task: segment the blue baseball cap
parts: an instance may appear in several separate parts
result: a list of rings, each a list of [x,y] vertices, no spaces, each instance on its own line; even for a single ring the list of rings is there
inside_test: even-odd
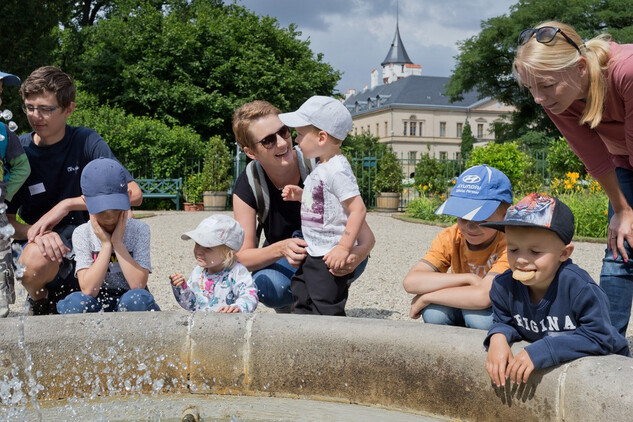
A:
[[[458,178],[447,200],[436,210],[435,214],[444,214],[474,221],[482,221],[491,216],[502,202],[512,204],[513,200],[511,183],[507,176],[498,169],[484,165],[478,165],[465,170]]]
[[[98,158],[88,163],[82,171],[80,183],[87,207],[90,214],[97,214],[106,210],[130,210],[130,204],[127,186],[127,171],[118,161],[108,158]]]
[[[10,85],[19,85],[22,83],[21,82],[20,78],[12,74],[5,73],[1,71],[0,72],[0,80],[2,80],[3,84]]]

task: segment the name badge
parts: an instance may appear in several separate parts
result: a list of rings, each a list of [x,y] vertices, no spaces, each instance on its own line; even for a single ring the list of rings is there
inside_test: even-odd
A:
[[[43,193],[46,191],[45,187],[43,183],[39,183],[29,186],[29,190],[32,197],[33,196],[42,193]]]

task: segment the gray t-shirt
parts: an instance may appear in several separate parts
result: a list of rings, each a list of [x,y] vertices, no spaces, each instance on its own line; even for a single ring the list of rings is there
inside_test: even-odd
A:
[[[148,225],[140,220],[132,219],[128,219],[123,237],[123,242],[126,248],[134,260],[142,267],[151,272],[150,249],[150,230]],[[81,225],[76,228],[73,233],[73,249],[75,256],[76,266],[75,275],[78,270],[89,268],[94,262],[101,248],[101,243],[94,232],[91,223],[89,222]],[[101,289],[118,289],[129,290],[130,287],[123,274],[113,251],[109,266]]]

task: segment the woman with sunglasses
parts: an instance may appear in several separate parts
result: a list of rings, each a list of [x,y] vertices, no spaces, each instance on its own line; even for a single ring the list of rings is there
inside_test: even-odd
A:
[[[609,221],[607,245],[599,283],[609,297],[611,321],[620,333],[625,335],[630,316],[633,293],[633,263],[629,263],[629,258],[633,258],[633,211],[631,206],[633,202],[633,44],[619,44],[612,42],[609,35],[601,35],[584,43],[575,30],[561,22],[548,22],[522,31],[519,37],[519,44],[513,65],[513,73],[519,84],[529,89],[536,103],[541,104],[577,156],[582,160],[588,171],[600,184],[609,198]]]
[[[262,247],[258,249],[257,220],[258,203],[245,171],[237,178],[233,200],[234,217],[244,229],[245,237],[243,245],[238,254],[239,261],[253,272],[253,278],[257,286],[260,303],[273,308],[278,312],[289,312],[293,299],[289,284],[292,276],[306,256],[306,243],[301,237],[294,237],[301,228],[300,202],[284,201],[280,194],[285,185],[298,185],[303,187],[298,152],[293,148],[291,135],[289,130],[278,117],[281,111],[266,101],[254,101],[245,104],[237,109],[233,116],[233,130],[238,144],[248,157],[259,162],[264,172],[269,194],[269,206],[268,215],[263,222],[263,231],[266,239]],[[339,271],[332,271],[336,275],[345,275],[354,271],[354,280],[362,273],[367,262],[367,258],[375,242],[374,235],[369,227],[365,222],[358,237],[358,244],[350,252],[346,267]]]

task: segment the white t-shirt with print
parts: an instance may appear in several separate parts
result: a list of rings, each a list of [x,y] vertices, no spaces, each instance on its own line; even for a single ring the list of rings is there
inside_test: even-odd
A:
[[[307,244],[307,253],[314,257],[323,256],[337,245],[344,232],[347,223],[348,213],[342,206],[342,202],[360,194],[357,182],[350,165],[345,156],[341,154],[330,158],[327,162],[318,164],[305,180],[301,209],[301,219],[303,236]]]

